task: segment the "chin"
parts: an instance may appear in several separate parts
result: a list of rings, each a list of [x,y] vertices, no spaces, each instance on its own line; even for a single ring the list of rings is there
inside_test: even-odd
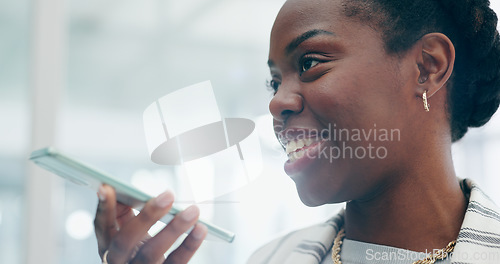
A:
[[[304,205],[308,206],[309,207],[315,207],[320,206],[325,204],[326,203],[322,203],[315,200],[310,197],[304,197],[304,196],[299,194],[300,199]]]
[[[346,193],[337,188],[333,186],[329,186],[332,188],[325,188],[325,184],[315,185],[308,184],[308,182],[299,182],[295,181],[296,187],[299,197],[303,204],[310,207],[314,207],[321,206],[327,204],[333,204],[340,203],[348,201],[352,199],[349,194],[349,192]],[[342,188],[342,190],[349,190],[349,188]]]
[[[327,203],[329,202],[323,197],[322,198],[319,192],[313,188],[309,189],[307,188],[305,189],[296,184],[297,190],[299,197],[303,204],[309,207],[315,207],[323,205]]]

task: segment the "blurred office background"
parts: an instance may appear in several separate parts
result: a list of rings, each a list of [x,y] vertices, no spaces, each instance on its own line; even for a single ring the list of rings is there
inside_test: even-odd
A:
[[[53,145],[139,187],[156,189],[176,186],[176,168],[154,164],[149,159],[142,126],[142,112],[153,101],[171,91],[205,80],[211,80],[222,115],[228,117],[246,117],[256,122],[263,153],[264,171],[258,179],[241,189],[222,198],[226,202],[201,205],[203,217],[216,224],[235,232],[237,237],[233,244],[206,242],[194,258],[192,263],[244,263],[253,250],[272,238],[290,230],[323,221],[336,212],[340,206],[333,205],[307,209],[298,199],[294,184],[282,171],[283,156],[273,136],[267,105],[272,96],[264,84],[269,77],[266,63],[270,28],[283,0],[150,0],[134,1],[18,0],[14,1],[0,0],[0,193],[0,263],[100,263],[92,223],[98,197],[90,191],[63,181],[35,167],[26,160],[32,150],[49,145]],[[496,202],[500,204],[500,113],[486,127],[473,130],[453,149],[458,176],[474,178]],[[223,173],[205,163],[204,172]],[[500,12],[500,3],[494,2],[495,9]]]

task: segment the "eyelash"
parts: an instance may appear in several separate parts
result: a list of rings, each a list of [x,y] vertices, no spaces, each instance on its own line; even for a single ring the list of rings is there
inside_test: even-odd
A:
[[[266,82],[266,86],[267,86],[269,90],[273,92],[273,96],[274,95],[276,94],[281,83],[281,82],[274,80],[269,80]]]
[[[305,54],[299,61],[299,74],[300,76],[304,73],[315,67],[319,64],[325,61],[321,60],[310,54]],[[272,91],[274,96],[276,94],[281,84],[281,82],[276,80],[268,80],[266,83],[267,88],[271,91]],[[317,62],[316,64],[312,65],[309,69],[305,70],[304,66],[306,62]]]
[[[322,60],[318,59],[313,56],[307,54],[301,58],[299,62],[299,71],[300,75],[315,67],[319,64],[323,62]],[[310,67],[309,69],[305,69],[305,63],[308,62],[318,62]]]

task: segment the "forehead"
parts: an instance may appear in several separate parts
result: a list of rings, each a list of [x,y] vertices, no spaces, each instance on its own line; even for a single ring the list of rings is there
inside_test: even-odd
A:
[[[280,11],[273,26],[272,35],[287,33],[294,33],[303,32],[314,28],[331,29],[333,22],[339,23],[342,18],[346,19],[342,14],[342,7],[341,0],[288,0],[284,5]]]
[[[351,50],[360,49],[364,50],[369,49],[371,52],[383,50],[383,44],[381,36],[376,29],[358,19],[354,19],[345,15],[345,6],[344,2],[349,5],[348,0],[288,0],[281,9],[272,28],[269,55],[269,65],[275,65],[280,61],[285,61],[293,58],[288,56],[288,47],[298,39],[302,35],[307,32],[314,31],[327,32],[331,33],[327,41],[328,42],[335,38],[335,43],[343,47],[347,47]]]
[[[380,37],[374,35],[373,28],[363,23],[356,19],[348,18],[345,14],[345,0],[288,0],[281,9],[276,19],[271,32],[271,36],[269,60],[271,62],[278,60],[287,48],[290,43],[295,41],[298,37],[307,32],[312,31],[319,31],[332,33],[338,41],[341,39],[345,42],[358,42],[365,38]]]

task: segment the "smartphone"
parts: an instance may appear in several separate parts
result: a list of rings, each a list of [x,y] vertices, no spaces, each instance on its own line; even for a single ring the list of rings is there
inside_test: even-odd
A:
[[[41,167],[78,185],[85,186],[97,192],[99,188],[103,183],[111,186],[116,190],[117,201],[138,210],[142,209],[146,202],[153,198],[153,197],[118,179],[112,176],[64,154],[52,147],[48,147],[31,152],[30,158],[34,163]],[[208,234],[205,240],[215,240],[224,241],[230,243],[234,240],[235,234],[231,232],[200,219],[197,221],[208,227]],[[166,224],[172,220],[175,215],[182,210],[172,207],[168,214],[163,217],[160,221]]]

